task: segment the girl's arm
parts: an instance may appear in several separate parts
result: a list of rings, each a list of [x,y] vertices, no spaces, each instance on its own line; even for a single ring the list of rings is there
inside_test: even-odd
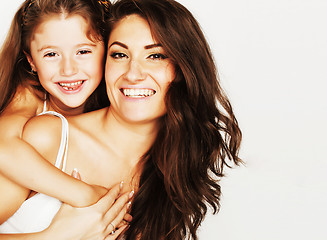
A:
[[[8,178],[18,184],[24,187],[56,198],[75,207],[85,207],[97,202],[100,197],[103,196],[106,191],[105,189],[99,186],[92,186],[77,180],[55,167],[41,156],[32,146],[20,139],[11,139],[5,143],[1,144],[0,151],[0,163],[1,173]]]
[[[0,225],[4,222],[11,216],[15,213],[29,195],[30,191],[16,184],[4,177],[4,176],[0,174]]]
[[[10,116],[2,116],[0,119],[0,173],[12,181],[24,187],[56,198],[75,207],[83,207],[88,206],[98,201],[99,198],[105,194],[106,189],[99,186],[92,186],[77,180],[59,170],[46,160],[29,144],[20,138],[21,136],[21,131],[27,120],[23,115],[15,114],[16,115],[11,114]]]

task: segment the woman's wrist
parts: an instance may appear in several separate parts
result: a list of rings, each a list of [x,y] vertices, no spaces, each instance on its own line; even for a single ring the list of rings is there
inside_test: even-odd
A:
[[[75,234],[70,232],[70,226],[67,226],[65,222],[66,221],[61,221],[59,217],[59,222],[57,219],[56,221],[51,223],[49,227],[42,231],[35,234],[34,238],[28,238],[27,240],[31,239],[36,240],[59,240],[57,239],[64,240],[74,240],[78,239],[79,234],[75,235],[73,235]]]
[[[52,232],[50,228],[48,228],[44,230],[35,234],[35,236],[31,236],[33,237],[30,239],[39,240],[44,239],[51,240],[58,239],[58,235],[61,233],[58,233]]]
[[[50,240],[57,240],[58,238],[57,239],[58,233],[57,236],[53,233],[50,234],[50,232],[44,231],[41,232],[31,233],[13,234],[0,234],[0,240],[39,240],[45,240],[43,239]],[[62,239],[61,237],[60,239]]]

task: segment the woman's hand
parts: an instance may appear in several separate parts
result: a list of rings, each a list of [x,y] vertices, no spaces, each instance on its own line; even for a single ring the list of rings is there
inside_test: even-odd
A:
[[[126,215],[129,204],[130,196],[133,194],[126,193],[118,197],[121,189],[121,184],[118,184],[114,187],[96,203],[88,207],[78,208],[71,207],[70,205],[64,204],[63,205],[53,220],[51,224],[44,232],[48,239],[74,240],[78,239],[85,240],[98,240],[102,239],[109,240],[116,239],[127,226],[126,224],[120,225],[125,215],[130,218],[129,214]],[[117,225],[119,229],[115,229]]]

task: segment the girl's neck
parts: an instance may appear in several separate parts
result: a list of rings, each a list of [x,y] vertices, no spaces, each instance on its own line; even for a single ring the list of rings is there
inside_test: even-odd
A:
[[[83,104],[80,106],[75,108],[71,108],[63,104],[56,101],[48,95],[46,100],[47,102],[48,108],[47,110],[58,112],[65,116],[73,116],[81,114],[84,112],[84,108],[85,104]]]

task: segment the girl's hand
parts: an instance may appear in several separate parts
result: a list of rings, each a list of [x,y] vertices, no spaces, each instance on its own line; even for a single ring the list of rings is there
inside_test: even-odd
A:
[[[51,224],[44,232],[48,239],[77,240],[75,239],[88,240],[98,240],[102,239],[109,240],[116,239],[127,226],[126,224],[119,226],[127,212],[129,206],[128,202],[130,199],[130,193],[126,193],[118,197],[121,189],[120,183],[114,187],[96,203],[88,207],[78,208],[71,207],[70,205],[64,204],[63,205],[53,220]],[[117,227],[119,229],[113,229]]]

